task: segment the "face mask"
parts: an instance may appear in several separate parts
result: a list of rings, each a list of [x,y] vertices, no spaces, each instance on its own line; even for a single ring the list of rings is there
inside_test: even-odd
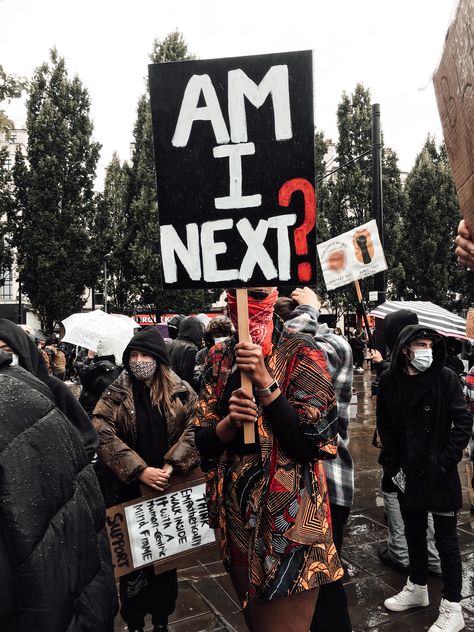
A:
[[[141,380],[147,380],[151,378],[154,374],[158,363],[154,360],[152,361],[130,361],[129,363],[130,369],[136,379]]]
[[[432,349],[421,349],[412,351],[414,355],[410,362],[414,368],[421,372],[426,371],[431,365],[433,361],[433,356]]]
[[[19,359],[18,355],[12,352],[11,354],[12,358],[11,366],[19,366]]]

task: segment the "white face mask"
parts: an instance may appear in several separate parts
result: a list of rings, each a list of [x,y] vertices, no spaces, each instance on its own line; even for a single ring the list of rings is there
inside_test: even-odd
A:
[[[18,355],[12,352],[11,354],[12,358],[12,361],[11,366],[19,366],[19,359]]]
[[[432,349],[420,349],[416,350],[411,350],[414,355],[410,360],[410,362],[414,368],[421,372],[425,371],[432,365],[433,359],[433,354]]]

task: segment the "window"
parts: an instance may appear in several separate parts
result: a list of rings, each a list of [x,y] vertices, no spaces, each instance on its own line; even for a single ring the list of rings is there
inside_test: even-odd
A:
[[[1,283],[0,290],[0,300],[13,300],[13,278],[12,271],[10,268],[4,275],[0,282]]]
[[[13,161],[11,156],[10,155],[6,158],[5,162],[5,166],[7,170],[9,170],[11,169],[13,165]]]
[[[9,139],[8,137],[9,143],[13,144],[17,143],[17,135],[15,134],[10,134]]]

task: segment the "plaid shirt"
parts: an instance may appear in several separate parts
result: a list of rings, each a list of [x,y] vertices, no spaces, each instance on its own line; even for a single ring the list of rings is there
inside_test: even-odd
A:
[[[293,332],[299,332],[312,335],[318,346],[325,356],[328,371],[332,378],[338,409],[338,447],[336,459],[324,462],[330,500],[332,504],[348,507],[352,506],[354,491],[354,470],[353,461],[348,448],[349,440],[349,407],[352,394],[352,386],[353,368],[352,351],[349,344],[344,337],[332,333],[326,324],[318,324],[319,313],[316,309],[308,305],[299,305],[292,313],[284,326]]]

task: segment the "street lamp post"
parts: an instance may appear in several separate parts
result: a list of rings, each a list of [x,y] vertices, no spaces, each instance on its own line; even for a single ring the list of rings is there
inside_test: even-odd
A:
[[[107,260],[110,256],[110,252],[104,256],[104,282],[103,295],[104,311],[106,314],[108,310],[107,307],[107,303],[108,299],[107,290],[108,277],[107,272]]]

